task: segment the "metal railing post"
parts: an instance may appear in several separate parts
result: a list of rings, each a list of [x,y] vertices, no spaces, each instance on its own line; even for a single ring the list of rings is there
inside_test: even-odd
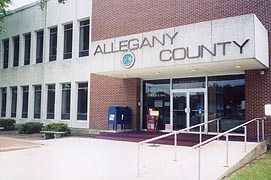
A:
[[[217,119],[216,123],[217,121],[217,134],[219,134],[219,121]],[[219,140],[219,137],[216,139]]]
[[[265,131],[264,126],[264,120],[266,119],[262,118],[262,138],[263,142],[265,139],[264,135],[265,137],[264,129]]]
[[[199,140],[201,144],[202,141],[202,126],[199,126],[200,133],[198,134],[200,135]]]
[[[260,140],[259,133],[260,135],[259,128],[259,119],[255,120],[257,121],[257,142],[260,142]]]
[[[248,127],[244,126],[244,149],[245,153],[247,149],[247,128]]]
[[[224,166],[228,167],[229,156],[228,155],[229,151],[228,153],[228,145],[229,137],[227,133],[226,136],[226,165]]]
[[[199,146],[198,149],[198,180],[202,179],[201,178],[201,146]]]
[[[174,161],[177,161],[177,133],[175,133],[174,136]]]
[[[137,169],[138,167],[137,172],[137,176],[140,177],[140,148],[141,144],[138,144],[138,165]]]

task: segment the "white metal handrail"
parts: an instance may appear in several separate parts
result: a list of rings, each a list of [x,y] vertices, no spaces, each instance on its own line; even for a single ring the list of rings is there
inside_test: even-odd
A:
[[[209,121],[186,128],[153,138],[142,141],[138,143],[138,168],[137,175],[140,176],[140,146],[146,143],[148,143],[161,139],[174,135],[174,145],[175,149],[174,158],[175,162],[177,159],[177,151],[176,153],[177,145],[177,135],[181,133],[197,127],[199,127],[199,138],[200,140],[198,144],[191,148],[198,149],[198,180],[200,180],[201,176],[201,147],[223,136],[226,136],[226,166],[228,166],[228,161],[229,157],[228,154],[228,146],[229,136],[244,136],[245,151],[246,151],[247,137],[247,125],[255,121],[257,121],[257,139],[258,143],[260,140],[260,126],[259,122],[261,119],[262,125],[262,140],[264,140],[264,118],[255,118],[249,121],[235,127],[222,133],[219,133],[219,121],[223,118],[218,118]],[[210,123],[215,121],[217,121],[217,135],[213,137],[202,142],[202,126]],[[244,134],[229,134],[233,131],[243,127],[244,129]]]
[[[261,119],[262,127],[262,140],[264,140],[264,118],[255,118],[251,120],[233,128],[217,135],[203,142],[200,141],[200,143],[196,145],[195,145],[191,148],[197,149],[198,147],[198,180],[202,179],[201,178],[201,150],[202,146],[203,146],[219,138],[219,137],[226,136],[226,165],[224,166],[228,167],[229,161],[229,155],[228,151],[229,145],[228,147],[229,136],[236,136],[233,134],[228,134],[231,133],[233,131],[243,127],[244,129],[244,150],[246,153],[247,147],[246,148],[247,142],[247,125],[251,123],[256,121],[257,123],[257,142],[260,142],[260,127],[259,122]]]
[[[175,134],[180,134],[182,132],[188,131],[188,130],[196,128],[202,126],[206,124],[208,124],[215,121],[219,121],[223,118],[219,118],[211,120],[210,121],[199,124],[189,127],[176,131],[174,131],[170,133],[166,134],[156,137],[152,138],[142,141],[138,142],[138,144],[144,144],[148,143],[161,139],[168,137]],[[218,125],[219,127],[219,122]],[[218,127],[217,129],[219,129]]]
[[[176,131],[166,134],[156,137],[142,141],[138,142],[138,170],[137,175],[140,176],[140,146],[144,144],[152,142],[158,140],[174,135],[174,148],[175,146],[174,158],[175,162],[177,159],[177,151],[176,153],[177,145],[177,135],[181,133],[182,132],[189,131],[187,130],[193,129],[199,127],[200,129],[199,133],[200,135],[200,143],[202,140],[202,126],[210,123],[213,122],[217,121],[217,135],[219,132],[219,121],[223,118],[219,118],[211,120],[210,121],[199,124],[189,127]]]
[[[217,135],[209,139],[194,146],[192,147],[196,149],[197,148],[200,146],[202,146],[210,142],[219,138],[220,137],[225,136],[225,135],[230,133],[231,132],[247,125],[257,120],[262,120],[262,118],[255,118],[251,120],[240,125],[233,128],[222,133],[220,133]],[[259,143],[259,137],[257,134],[257,140]],[[264,131],[263,132],[264,134]]]

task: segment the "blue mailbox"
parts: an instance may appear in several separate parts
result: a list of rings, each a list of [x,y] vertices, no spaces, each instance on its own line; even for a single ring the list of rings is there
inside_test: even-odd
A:
[[[129,107],[125,106],[126,107],[121,107],[121,114],[122,118],[121,116],[122,122],[121,120],[122,124],[122,129],[125,129],[126,125],[131,125],[131,109]]]
[[[114,106],[110,106],[108,109],[108,126],[113,125],[113,128],[114,130],[117,129],[117,124],[121,124],[121,107]]]
[[[116,131],[119,123],[121,125],[121,129],[125,129],[126,125],[131,125],[131,109],[129,107],[117,106],[110,106],[108,109],[108,128],[111,125],[113,125],[113,129]]]

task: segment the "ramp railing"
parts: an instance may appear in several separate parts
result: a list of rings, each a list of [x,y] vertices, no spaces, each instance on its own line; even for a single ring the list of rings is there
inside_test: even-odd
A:
[[[219,118],[211,120],[210,121],[199,124],[186,128],[176,131],[171,132],[167,134],[166,134],[156,137],[142,141],[138,142],[138,164],[137,175],[140,176],[141,157],[141,151],[140,149],[142,145],[159,140],[167,137],[175,135],[174,136],[174,161],[177,161],[177,135],[183,132],[185,132],[189,133],[189,130],[199,127],[199,134],[200,144],[202,141],[202,136],[203,132],[202,131],[202,127],[207,124],[217,121],[217,125],[216,130],[218,135],[219,131],[219,121],[223,118]]]
[[[251,120],[235,127],[222,133],[220,133],[217,135],[198,144],[193,146],[193,147],[191,148],[198,149],[198,180],[202,179],[201,178],[201,150],[203,147],[205,145],[223,136],[227,137],[226,138],[225,143],[226,141],[226,146],[225,163],[225,167],[228,167],[229,165],[229,136],[235,136],[235,134],[229,134],[232,132],[240,128],[244,128],[244,135],[243,133],[244,139],[244,150],[246,153],[247,147],[247,125],[252,124],[250,123],[256,122],[257,134],[257,142],[260,142],[260,120],[261,122],[261,126],[262,140],[264,141],[265,136],[264,131],[264,118],[255,118]]]
[[[250,123],[256,122],[257,134],[257,142],[260,142],[260,120],[261,122],[261,132],[262,140],[264,140],[264,118],[255,118],[224,132],[220,133],[219,130],[219,121],[223,118],[218,118],[209,121],[186,128],[156,137],[142,141],[138,142],[138,157],[137,176],[139,177],[141,173],[141,146],[145,144],[153,142],[170,136],[174,136],[174,161],[177,161],[177,135],[183,132],[185,132],[189,133],[189,130],[199,127],[199,143],[193,146],[192,148],[194,149],[198,149],[198,180],[202,179],[201,178],[201,149],[207,144],[215,140],[218,140],[220,137],[225,136],[226,138],[226,155],[225,160],[226,158],[226,165],[224,166],[228,166],[229,162],[229,154],[228,150],[229,148],[228,144],[229,140],[229,136],[243,136],[244,138],[244,151],[248,150],[247,149],[247,125],[252,124]],[[216,133],[217,135],[204,141],[202,141],[203,127],[204,125],[217,121]],[[244,134],[233,134],[232,132],[240,128],[244,128]]]

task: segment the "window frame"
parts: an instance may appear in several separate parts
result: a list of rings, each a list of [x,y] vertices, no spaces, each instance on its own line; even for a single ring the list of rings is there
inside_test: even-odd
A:
[[[21,117],[24,118],[28,118],[28,114],[29,98],[29,86],[22,86],[22,112]],[[23,101],[27,100],[26,101],[26,102]],[[26,93],[28,94],[23,94]],[[26,95],[26,100],[25,98]]]
[[[6,117],[7,107],[7,89],[6,87],[2,87],[1,90],[1,110],[0,117]]]
[[[79,23],[79,57],[82,57],[89,56],[89,50],[90,44],[89,46],[90,30],[90,20],[88,19],[84,19],[86,20],[81,20]],[[86,35],[85,32],[87,29],[88,31],[87,37],[84,36]],[[87,41],[87,43],[85,44],[85,41]],[[85,45],[88,46],[86,48]]]
[[[60,84],[62,85],[61,98],[61,120],[70,120],[71,114],[71,83],[62,83],[64,84]],[[66,103],[66,108],[64,108],[64,102],[67,101],[68,103],[67,105]],[[65,99],[64,100],[66,92],[68,96],[67,98],[69,99]],[[64,112],[64,110],[69,110],[66,112]]]
[[[16,117],[17,113],[17,102],[18,90],[17,86],[12,87],[10,88],[11,90],[11,117],[14,118]],[[14,103],[15,105],[12,104]]]
[[[64,36],[63,41],[63,60],[71,59],[72,58],[73,48],[73,23],[69,23],[64,25],[64,29],[63,36]],[[69,44],[69,40],[71,41]],[[70,36],[72,37],[69,37]]]
[[[79,82],[81,83],[77,83],[77,110],[76,112],[77,120],[83,121],[87,121],[88,119],[88,97],[89,99],[88,95],[89,95],[88,93],[89,89],[88,84],[89,86],[88,82]],[[80,105],[79,102],[81,98],[80,97],[80,90],[86,91],[86,95],[85,102],[84,101],[86,108],[85,106],[86,112],[79,112],[79,107],[81,111],[82,111],[80,107],[82,107],[78,105]],[[81,86],[80,88],[80,85],[84,85],[84,84],[87,86]]]
[[[17,67],[19,66],[20,52],[20,36],[18,35],[19,36],[15,36],[12,38],[13,44],[13,67]]]
[[[34,111],[34,119],[41,119],[41,112],[42,96],[42,86],[40,85],[34,85],[34,105],[33,103],[34,107],[33,109]],[[36,98],[37,98],[37,95],[39,95],[39,103]],[[38,110],[39,113],[36,113],[36,110]],[[36,109],[37,107],[38,109]]]
[[[31,57],[31,33],[28,33],[24,34],[24,65],[30,65]]]
[[[40,31],[36,31],[36,64],[42,63],[43,61],[44,45],[44,30],[38,30]]]
[[[53,119],[51,120],[55,119],[55,110],[56,94],[56,85],[54,84],[47,84],[47,106],[46,119]],[[50,98],[49,95],[50,91],[51,92],[55,93],[53,95],[53,99],[51,103],[51,100],[48,98]],[[52,110],[54,111],[50,112],[48,111],[51,106],[49,105],[53,104],[53,108]]]
[[[49,62],[54,61],[58,60],[57,59],[57,53],[58,37],[58,27],[56,26],[54,27],[49,28]],[[54,43],[55,41],[55,45]],[[55,55],[54,53],[55,51]]]
[[[9,38],[5,38],[7,39],[3,39],[2,43],[3,45],[3,69],[7,69],[9,65]]]

